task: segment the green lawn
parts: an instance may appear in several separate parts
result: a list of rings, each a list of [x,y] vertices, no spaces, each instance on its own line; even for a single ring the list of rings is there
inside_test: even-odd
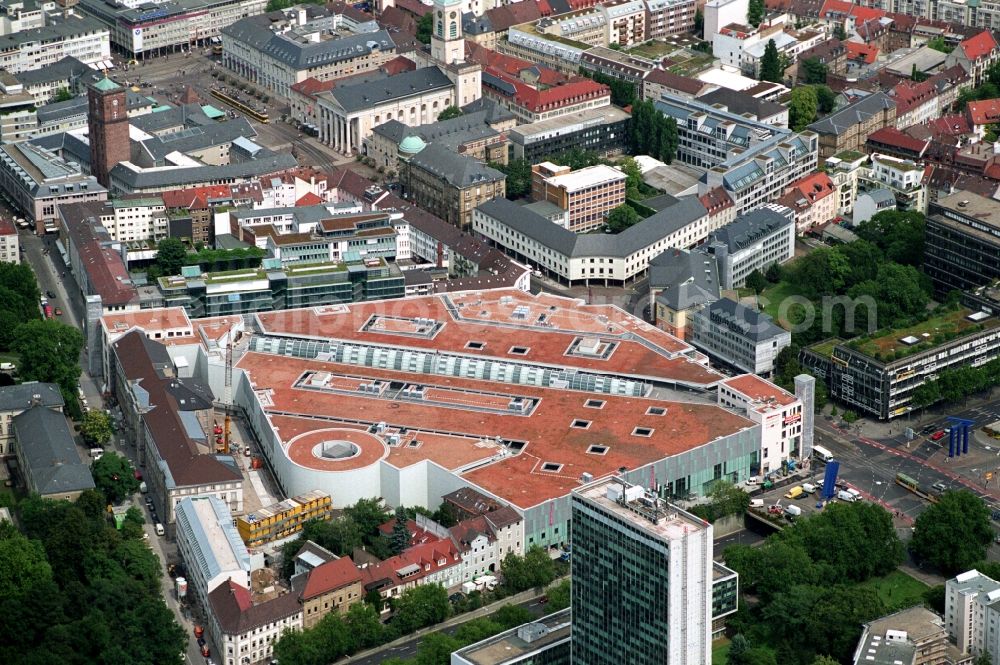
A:
[[[888,613],[923,603],[923,593],[930,587],[922,582],[901,571],[897,570],[881,578],[874,578],[861,585],[874,588],[886,606]]]
[[[782,304],[787,298],[800,295],[799,289],[793,283],[782,281],[764,290],[761,294],[761,302],[766,303],[764,310],[775,322],[784,327],[788,328],[788,322],[780,320],[778,315]],[[796,308],[786,306],[783,312],[787,318],[790,316],[794,322],[794,312]]]
[[[654,41],[641,44],[629,50],[627,53],[648,59],[655,60],[669,54],[678,49],[678,46],[669,44],[661,41]]]
[[[726,638],[721,638],[713,642],[712,647],[712,665],[726,665],[726,662],[730,646],[730,640]]]

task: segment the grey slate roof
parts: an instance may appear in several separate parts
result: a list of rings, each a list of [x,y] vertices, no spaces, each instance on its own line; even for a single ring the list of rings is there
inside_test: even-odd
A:
[[[723,325],[738,333],[743,337],[755,342],[763,342],[778,336],[786,335],[787,331],[775,324],[769,315],[752,309],[728,298],[722,298],[710,304],[697,315],[710,317],[715,325]]]
[[[514,114],[508,109],[501,106],[495,99],[484,96],[462,107],[463,112],[469,114],[481,111],[485,111],[487,115],[485,120],[488,124],[492,124],[515,119]]]
[[[449,184],[460,189],[479,183],[494,182],[505,180],[505,175],[499,171],[490,167],[475,159],[454,152],[447,147],[437,142],[426,147],[410,159],[411,167],[415,166],[442,179]]]
[[[72,56],[66,56],[57,62],[40,69],[22,72],[16,75],[17,80],[24,85],[28,86],[65,81],[70,81],[94,71],[86,64]]]
[[[224,124],[208,117],[199,104],[178,105],[164,111],[140,115],[129,119],[131,125],[148,133],[155,133],[167,128],[184,126]]]
[[[650,290],[660,290],[656,299],[677,312],[694,306],[705,304],[718,299],[721,294],[717,272],[717,263],[714,258],[704,252],[679,249],[669,249],[650,260],[648,271]]]
[[[298,165],[297,160],[289,154],[275,152],[264,148],[255,160],[221,165],[212,165],[151,171],[135,171],[119,164],[112,168],[111,175],[113,179],[126,183],[132,189],[139,189],[163,186],[190,186],[275,173]]]
[[[763,120],[780,114],[786,111],[785,106],[770,101],[758,99],[750,95],[725,88],[718,88],[696,98],[699,101],[711,105],[720,104],[726,106],[729,112],[741,115],[749,115],[754,119]]]
[[[738,218],[733,222],[715,231],[710,235],[708,243],[718,242],[726,245],[730,253],[738,251],[762,237],[794,223],[792,220],[769,208],[759,208],[748,212]]]
[[[96,488],[89,467],[81,461],[64,414],[42,406],[36,406],[12,418],[20,460],[29,467],[33,485],[32,490],[42,495],[76,492]]]
[[[86,116],[88,112],[88,99],[86,95],[80,95],[71,99],[60,102],[50,102],[38,108],[36,114],[39,123],[55,122],[67,118],[79,116]],[[145,97],[129,90],[126,94],[126,102],[128,110],[149,106],[153,104]],[[146,114],[150,115],[160,115],[158,114]]]
[[[494,29],[490,20],[487,14],[477,16],[471,12],[465,12],[462,17],[462,25],[464,35],[479,35],[493,33]]]
[[[624,258],[650,245],[707,214],[707,211],[696,197],[687,197],[618,234],[593,233],[589,234],[577,234],[548,220],[529,209],[503,198],[494,199],[478,206],[482,212],[502,222],[511,228],[560,254],[570,257],[601,257]]]
[[[64,407],[64,401],[58,386],[51,383],[27,382],[16,385],[0,387],[0,411],[11,411],[28,408],[32,403],[33,398],[37,395],[41,405],[47,407]]]
[[[876,92],[820,120],[810,124],[807,128],[819,134],[834,135],[839,135],[845,132],[851,127],[866,120],[888,108],[895,108],[895,102],[890,96],[882,92]]]
[[[37,28],[30,29],[7,35],[0,36],[0,52],[19,49],[21,45],[32,42],[47,43],[61,42],[68,37],[97,32],[108,28],[95,19],[88,16],[76,16],[71,19]]]
[[[487,110],[465,114],[451,119],[414,127],[410,127],[394,119],[375,127],[372,133],[380,135],[397,144],[409,136],[418,136],[426,143],[440,143],[453,150],[465,143],[497,136],[498,132],[487,124]]]
[[[164,134],[141,142],[141,146],[159,163],[169,154],[173,152],[187,153],[213,146],[228,144],[242,137],[253,137],[257,134],[247,119],[241,116],[223,123],[215,122],[209,125],[192,127],[176,132]]]
[[[379,105],[408,97],[446,88],[453,85],[451,80],[437,65],[405,72],[379,80],[346,85],[335,88],[328,93],[321,93],[331,97],[348,113],[372,108]]]

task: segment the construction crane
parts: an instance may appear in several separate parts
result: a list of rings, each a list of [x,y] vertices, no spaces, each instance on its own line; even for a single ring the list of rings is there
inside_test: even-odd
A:
[[[227,455],[230,453],[231,439],[231,417],[232,395],[232,354],[233,340],[231,336],[226,348],[223,404],[225,412],[221,449],[217,449],[217,451]]]

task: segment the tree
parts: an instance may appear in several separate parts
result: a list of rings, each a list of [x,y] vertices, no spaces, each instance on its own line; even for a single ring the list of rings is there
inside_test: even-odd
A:
[[[78,405],[77,387],[81,370],[79,360],[84,338],[79,330],[55,320],[31,320],[18,326],[14,333],[11,349],[20,356],[21,363],[19,369],[22,380],[58,383],[63,398],[67,405]]]
[[[837,24],[834,28],[834,37],[841,41],[846,41],[847,37],[846,31],[843,24]]]
[[[659,159],[670,164],[676,153],[678,144],[677,125],[674,119],[666,116],[657,109],[651,100],[639,100],[634,103],[632,109],[632,116],[629,123],[627,136],[631,154],[646,154]]]
[[[400,554],[410,546],[411,535],[407,523],[407,516],[405,510],[401,507],[397,507],[395,514],[395,520],[390,537],[389,545],[392,553],[396,555]]]
[[[905,265],[921,266],[923,262],[926,225],[924,215],[917,211],[900,211],[892,209],[882,211],[874,215],[870,220],[863,222],[855,228],[855,232],[862,239],[873,243],[883,252],[888,260]]]
[[[422,637],[415,661],[415,665],[449,665],[452,653],[464,646],[462,642],[448,634],[440,632],[434,632]]]
[[[756,27],[761,23],[765,15],[765,5],[764,0],[749,0],[747,16],[747,21],[751,26]]]
[[[937,503],[930,506],[918,516],[915,522],[913,536],[910,542],[910,549],[916,557],[939,568],[944,575],[950,576],[969,569],[975,564],[986,557],[987,549],[994,537],[990,522],[990,511],[982,499],[966,490],[944,492]]]
[[[636,86],[632,83],[619,78],[609,76],[602,73],[580,68],[580,74],[609,87],[611,94],[611,98],[612,104],[623,107],[631,105],[635,101],[636,95]]]
[[[608,215],[606,222],[608,229],[613,233],[618,233],[627,229],[643,219],[629,204],[624,204],[613,209]]]
[[[817,56],[800,61],[804,80],[806,84],[826,84],[827,78],[827,67]]]
[[[448,502],[442,502],[438,509],[432,514],[432,519],[446,528],[449,528],[455,525],[459,521],[458,516],[453,505]]]
[[[571,606],[571,580],[565,579],[547,589],[548,605],[547,611],[552,612],[556,612]]]
[[[460,108],[454,105],[452,105],[445,108],[438,116],[437,121],[443,121],[448,120],[462,116],[464,113]]]
[[[187,250],[185,245],[180,239],[168,237],[160,241],[157,246],[157,253],[156,262],[161,271],[163,276],[173,276],[179,274],[187,256]]]
[[[105,412],[94,409],[89,411],[84,414],[80,429],[81,434],[88,445],[102,447],[110,440],[113,433],[110,416]]]
[[[746,287],[754,291],[754,293],[758,295],[769,286],[768,280],[762,272],[758,269],[754,269],[747,277],[745,283]]]
[[[815,89],[810,86],[800,86],[792,90],[788,107],[789,111],[789,122],[794,131],[801,131],[816,119],[818,108],[818,101]]]
[[[534,615],[526,608],[519,605],[510,604],[506,604],[494,613],[493,619],[505,629],[509,629],[530,622],[534,619]]]
[[[731,640],[726,659],[726,665],[743,665],[751,646],[749,640],[741,633],[737,633]]]
[[[416,35],[417,40],[424,44],[430,44],[433,27],[433,12],[429,12],[420,18],[417,24]]]
[[[942,35],[929,40],[926,44],[929,48],[946,54],[951,53],[954,47],[948,45]]]
[[[55,103],[68,101],[74,99],[74,96],[70,90],[64,87],[62,87],[57,90],[53,100]]]
[[[812,87],[816,93],[818,108],[819,112],[824,113],[828,113],[834,110],[836,103],[836,94],[826,85],[819,84]]]
[[[450,605],[447,591],[440,584],[425,584],[407,590],[394,601],[395,613],[390,624],[396,635],[403,635],[408,634],[418,629],[444,621],[450,613]]]
[[[38,304],[40,295],[35,276],[29,264],[21,263],[0,262],[0,351],[5,351],[11,348],[16,328],[22,323],[40,318]]]
[[[993,665],[993,661],[989,653],[984,651],[985,652],[980,653],[974,662],[974,665]]]
[[[916,64],[912,64],[911,70],[910,79],[915,82],[922,82],[928,79],[928,74],[922,71],[917,68]]]
[[[504,164],[490,161],[489,165],[505,174],[506,178],[505,184],[506,198],[516,200],[525,196],[531,192],[531,182],[532,176],[531,163],[522,158],[510,160],[508,164]]]
[[[642,174],[641,169],[636,161],[633,157],[624,157],[619,164],[619,168],[626,176],[626,198],[637,200],[642,196],[639,189],[642,184]]]
[[[694,20],[694,30],[695,34],[699,36],[703,35],[704,25],[704,15],[702,9],[696,9],[696,12]]]
[[[783,277],[783,269],[780,263],[776,261],[768,265],[765,275],[766,280],[771,284],[775,284],[781,281]]]
[[[781,60],[775,43],[773,39],[769,39],[760,62],[760,71],[759,80],[780,83],[783,77],[783,71],[781,68]]]
[[[813,660],[811,665],[841,665],[838,661],[828,656],[820,655]]]
[[[109,503],[119,503],[127,497],[135,493],[139,487],[139,481],[135,479],[132,466],[126,458],[113,452],[106,452],[92,464],[92,474],[98,490],[102,492]]]
[[[750,504],[750,497],[742,488],[726,481],[718,481],[712,487],[709,493],[716,517],[721,517],[731,515],[741,515],[745,514]]]
[[[343,515],[353,521],[357,526],[364,539],[369,539],[379,535],[379,527],[389,519],[390,511],[380,497],[359,500],[352,506],[345,508]]]

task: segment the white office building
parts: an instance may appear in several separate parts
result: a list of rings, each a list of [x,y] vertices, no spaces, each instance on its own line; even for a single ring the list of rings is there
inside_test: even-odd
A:
[[[703,249],[717,259],[721,289],[732,289],[743,286],[748,275],[755,270],[764,271],[774,263],[783,263],[794,257],[795,245],[794,210],[777,204],[769,204],[738,217],[736,221],[712,233]]]
[[[1000,602],[1000,583],[980,573],[975,569],[958,575],[946,582],[945,593],[945,622],[949,637],[954,640],[959,650],[978,656],[987,653],[991,662],[1000,662]]]
[[[799,460],[807,458],[803,445],[804,433],[803,403],[797,396],[754,374],[746,374],[727,379],[718,385],[718,401],[720,405],[738,410],[751,420],[761,425],[761,449],[758,472],[762,475],[781,470],[783,463],[792,459]]]
[[[733,23],[744,23],[747,19],[749,0],[709,0],[704,7],[704,39],[709,42],[713,41],[715,35],[724,27]]]
[[[233,518],[226,503],[215,496],[200,496],[181,500],[176,506],[176,539],[179,553],[186,565],[189,585],[203,607],[207,606],[207,596],[219,586],[230,581],[245,589],[250,589],[250,575],[253,568],[253,557],[248,551],[233,523]]]

